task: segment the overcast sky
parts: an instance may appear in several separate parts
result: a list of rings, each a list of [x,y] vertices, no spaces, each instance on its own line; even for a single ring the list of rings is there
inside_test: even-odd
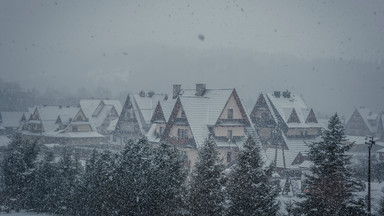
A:
[[[0,78],[6,81],[17,81],[25,88],[36,87],[41,90],[51,87],[73,91],[82,86],[93,88],[101,84],[115,92],[125,90],[138,91],[140,87],[163,91],[173,83],[177,82],[193,88],[194,82],[214,82],[214,87],[239,87],[245,89],[256,90],[251,87],[242,86],[235,82],[233,86],[227,86],[234,77],[222,76],[224,86],[215,78],[220,74],[215,71],[204,70],[204,59],[192,60],[192,63],[203,65],[196,73],[204,73],[197,79],[190,68],[185,70],[176,62],[172,63],[172,58],[182,53],[185,58],[195,58],[200,53],[242,52],[251,53],[260,53],[271,56],[289,56],[300,61],[312,62],[321,59],[340,59],[346,62],[355,61],[372,64],[377,72],[368,72],[354,73],[347,86],[361,81],[363,75],[368,82],[372,81],[378,88],[370,90],[368,96],[375,92],[379,98],[383,98],[384,78],[382,67],[384,56],[384,0],[338,0],[332,1],[290,0],[273,1],[239,0],[179,0],[115,1],[83,0],[79,1],[1,0],[0,6]],[[247,79],[264,80],[266,75],[251,68],[232,72]],[[259,91],[269,91],[275,88],[291,88],[296,85],[296,90],[303,90],[294,81],[284,86],[279,84],[260,82]],[[366,98],[366,103],[373,106],[377,109],[384,108],[384,102],[370,102]],[[140,67],[148,67],[144,64],[152,65],[147,71],[134,69]],[[224,58],[215,58],[216,64],[220,65]],[[159,56],[168,64],[161,65]],[[296,77],[304,82],[308,81],[301,77]],[[273,70],[266,65],[265,71]],[[209,61],[209,56],[202,56]],[[153,60],[153,64],[145,58]],[[345,97],[345,92],[339,96]]]

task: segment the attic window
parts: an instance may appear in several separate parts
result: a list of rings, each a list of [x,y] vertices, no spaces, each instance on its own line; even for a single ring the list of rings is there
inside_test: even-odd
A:
[[[300,121],[296,112],[295,109],[293,109],[291,114],[287,122],[290,123],[300,123]]]
[[[227,111],[228,115],[228,119],[233,119],[233,109],[228,109],[228,113]]]
[[[78,132],[78,126],[77,125],[73,125],[72,128],[72,132]]]
[[[181,114],[182,119],[183,118],[186,118],[186,115],[184,111],[182,109]]]
[[[232,139],[232,130],[227,130],[227,138]]]

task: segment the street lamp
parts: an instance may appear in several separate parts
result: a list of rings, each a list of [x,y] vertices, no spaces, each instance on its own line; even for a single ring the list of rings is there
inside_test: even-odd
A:
[[[371,215],[371,151],[372,147],[375,143],[375,140],[374,142],[373,137],[366,137],[365,140],[369,140],[364,143],[368,145],[368,190],[367,205],[367,209],[370,215]]]

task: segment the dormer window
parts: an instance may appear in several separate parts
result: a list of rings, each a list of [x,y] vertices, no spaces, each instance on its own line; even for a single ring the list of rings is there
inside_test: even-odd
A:
[[[227,110],[228,118],[229,119],[233,119],[233,109],[229,109]]]

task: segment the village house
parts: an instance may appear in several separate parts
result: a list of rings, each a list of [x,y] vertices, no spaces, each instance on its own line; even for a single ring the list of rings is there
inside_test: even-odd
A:
[[[159,101],[167,101],[169,97],[165,94],[157,94],[150,90],[147,94],[142,90],[139,94],[128,94],[126,99],[120,116],[116,124],[116,128],[113,134],[113,142],[120,144],[124,144],[126,142],[130,139],[134,140],[146,135],[149,130],[151,126],[151,119]]]
[[[162,142],[166,142],[175,145],[185,157],[185,166],[190,168],[194,166],[197,156],[198,149],[210,135],[217,144],[220,157],[225,165],[230,165],[235,161],[239,148],[250,135],[258,142],[258,137],[252,125],[240,99],[235,89],[207,89],[205,84],[196,84],[196,89],[181,89],[181,85],[174,85],[172,101],[168,103],[160,102],[157,106],[156,111],[152,117],[153,125],[147,135],[148,139],[155,144]],[[174,105],[171,112],[166,108],[170,105]]]
[[[368,108],[364,107],[359,107],[361,108],[356,108],[354,112],[352,114],[348,119],[345,125],[345,132],[347,135],[354,136],[364,136],[362,137],[371,136],[376,137],[376,138],[384,140],[383,117],[382,113],[375,113],[371,112]]]
[[[80,106],[84,113],[89,119],[90,123],[96,128],[97,132],[107,137],[111,138],[112,134],[115,129],[118,119],[122,110],[121,104],[119,100],[104,100],[88,99],[80,100]]]
[[[313,110],[307,106],[301,96],[292,93],[288,91],[281,92],[276,90],[273,94],[269,93],[261,93],[250,115],[251,120],[259,136],[264,149],[266,151],[267,157],[274,161],[278,172],[282,173],[288,170],[299,175],[301,168],[307,168],[306,163],[308,150],[307,144],[315,141],[321,133],[322,125],[319,124]]]
[[[38,139],[39,143],[47,144],[47,143],[70,144],[97,144],[106,142],[107,140],[103,135],[99,134],[86,117],[81,108],[69,106],[37,106],[31,109],[33,111],[29,118],[21,127],[21,133],[24,138],[34,138]]]
[[[26,122],[26,116],[30,116],[28,112],[0,112],[0,135],[4,135],[11,136],[15,134],[22,124]]]

